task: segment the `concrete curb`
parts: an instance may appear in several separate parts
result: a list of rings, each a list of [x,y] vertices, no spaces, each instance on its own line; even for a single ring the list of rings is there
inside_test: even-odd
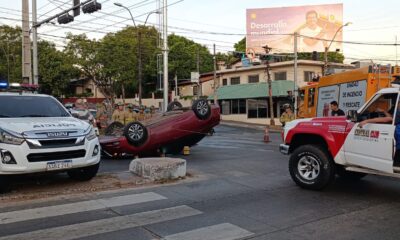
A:
[[[281,126],[273,126],[257,124],[245,123],[241,122],[227,121],[221,121],[220,124],[223,125],[235,127],[249,128],[252,129],[260,130],[264,131],[265,127],[269,127],[270,132],[281,132],[282,128]]]
[[[129,168],[130,172],[134,173],[136,175],[153,181],[168,180],[173,180],[186,177],[186,160],[178,158],[139,158],[131,161]]]

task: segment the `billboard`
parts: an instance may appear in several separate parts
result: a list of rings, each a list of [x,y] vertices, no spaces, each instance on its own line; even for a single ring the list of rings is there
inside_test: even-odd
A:
[[[294,51],[294,40],[293,33],[296,32],[299,34],[298,41],[298,52],[310,52],[315,51],[320,52],[324,52],[325,47],[327,47],[337,31],[343,26],[343,4],[328,4],[326,5],[316,5],[275,8],[247,9],[247,28],[246,47],[248,55],[251,55],[264,52],[263,46],[267,45],[272,48],[272,52],[281,52],[285,53]],[[337,42],[333,42],[329,50],[334,51],[337,49],[342,49],[342,44]],[[343,37],[341,29],[335,37],[335,41],[342,41]],[[328,41],[321,40],[319,39],[327,39]]]

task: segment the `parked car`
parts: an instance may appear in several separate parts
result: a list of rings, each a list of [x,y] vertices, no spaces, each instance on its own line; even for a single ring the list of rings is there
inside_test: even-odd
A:
[[[91,125],[92,125],[97,135],[99,135],[99,132],[97,124],[95,117],[90,110],[86,109],[78,109],[74,108],[76,109],[70,109],[71,115],[81,120],[85,121]]]
[[[53,97],[46,95],[26,93],[0,93],[0,192],[8,189],[10,183],[9,176],[16,175],[48,172],[53,171],[66,171],[71,178],[79,180],[89,180],[96,175],[99,167],[100,159],[100,145],[96,134],[93,127],[86,122],[72,117],[68,111]]]
[[[104,153],[111,157],[128,155],[141,156],[150,156],[159,155],[162,153],[168,153],[175,154],[181,152],[185,146],[191,146],[196,144],[212,131],[213,127],[219,124],[220,120],[220,108],[216,105],[211,105],[205,100],[198,100],[193,103],[192,108],[175,108],[165,113],[156,114],[150,119],[140,122],[136,121],[128,124],[121,130],[119,136],[107,136],[99,138]]]

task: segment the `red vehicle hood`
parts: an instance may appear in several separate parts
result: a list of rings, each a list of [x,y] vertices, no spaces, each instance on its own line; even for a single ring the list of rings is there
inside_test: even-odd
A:
[[[340,149],[343,145],[346,138],[348,134],[351,130],[354,125],[354,123],[346,119],[346,117],[319,117],[321,118],[300,119],[289,123],[285,128],[285,133],[284,142],[290,145],[294,138],[300,135],[307,138],[307,136],[314,136],[316,135],[322,137],[328,145],[330,151],[332,156],[336,156]]]

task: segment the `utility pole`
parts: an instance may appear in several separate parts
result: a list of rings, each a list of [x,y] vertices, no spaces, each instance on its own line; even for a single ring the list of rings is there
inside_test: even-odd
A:
[[[32,27],[32,32],[33,36],[32,41],[33,39],[33,46],[32,44],[33,50],[33,83],[36,85],[38,85],[38,54],[37,35],[37,27]],[[37,0],[32,0],[32,22],[33,20],[32,26],[35,26],[37,23],[37,3],[36,5]]]
[[[213,44],[213,58],[214,74],[214,104],[218,106],[217,88],[218,83],[216,73],[217,68],[216,65],[216,46],[217,45]]]
[[[202,96],[202,85],[200,81],[200,60],[199,49],[197,46],[197,58],[196,62],[197,72],[199,75],[199,83],[198,81],[199,93],[198,91],[199,96]]]
[[[174,78],[175,86],[175,97],[179,96],[178,95],[178,79],[176,73],[175,74]]]
[[[141,40],[141,31],[139,26],[138,29],[138,66],[139,70],[138,74],[139,86],[139,105],[142,105],[142,57]]]
[[[29,84],[32,84],[31,69],[31,46],[29,30],[29,0],[22,0],[22,75],[23,81],[27,81],[28,79]]]
[[[268,84],[268,88],[270,112],[270,124],[271,126],[275,126],[275,122],[274,115],[273,107],[272,88],[272,82],[270,74],[269,56],[268,55],[271,49],[267,45],[263,47],[265,50],[266,55],[267,53],[266,64],[266,69]]]
[[[164,74],[163,78],[164,86],[164,94],[163,98],[164,102],[164,109],[165,113],[167,111],[168,103],[168,92],[169,94],[168,87],[168,43],[167,14],[167,0],[163,0],[163,44],[164,64]]]
[[[298,94],[297,87],[297,79],[298,73],[297,75],[298,61],[298,51],[297,47],[298,43],[298,34],[296,31],[294,34],[294,85],[293,89],[294,103],[294,113],[297,118],[298,107],[297,104],[297,98]]]

